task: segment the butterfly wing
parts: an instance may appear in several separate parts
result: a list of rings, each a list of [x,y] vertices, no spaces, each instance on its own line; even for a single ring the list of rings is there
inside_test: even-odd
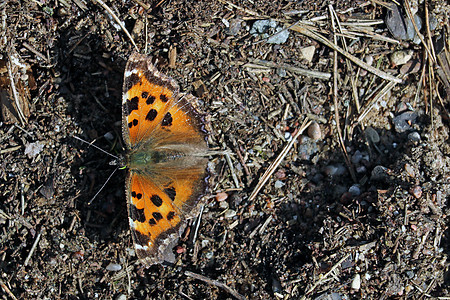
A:
[[[148,173],[142,174],[131,170],[127,182],[130,223],[132,233],[138,257],[147,265],[151,265],[165,261],[173,261],[172,247],[186,227],[186,218],[191,217],[193,213],[197,214],[199,199],[206,190],[206,176],[205,168],[193,167],[189,169],[184,169],[182,174],[169,167],[149,175]]]
[[[129,149],[127,164],[130,170],[126,185],[131,229],[138,256],[148,265],[159,263],[165,260],[173,260],[171,249],[185,227],[186,219],[196,214],[200,204],[199,200],[206,192],[208,175],[206,154],[208,149],[205,139],[206,135],[204,116],[197,111],[195,97],[179,93],[177,84],[170,78],[158,72],[145,55],[133,54],[126,66],[124,84],[123,109],[123,129],[124,139]]]
[[[160,73],[151,63],[147,56],[135,53],[130,56],[125,69],[122,104],[123,106],[123,133],[125,142],[128,148],[136,147],[142,142],[148,140],[148,136],[152,133],[157,125],[160,124],[166,112],[171,106],[170,100],[177,96],[179,88],[174,80]]]

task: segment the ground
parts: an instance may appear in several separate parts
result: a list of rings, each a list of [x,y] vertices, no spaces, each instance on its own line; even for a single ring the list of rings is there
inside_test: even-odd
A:
[[[404,1],[397,6],[379,1],[182,1],[159,1],[34,0],[1,2],[0,80],[2,115],[0,126],[0,256],[2,299],[230,299],[334,299],[449,298],[449,241],[450,157],[449,134],[450,87],[449,48],[449,6],[438,1]],[[183,91],[195,94],[211,121],[210,148],[219,151],[210,158],[215,173],[194,240],[196,225],[190,219],[187,233],[177,242],[175,265],[155,265],[147,269],[137,261],[128,224],[124,183],[127,170],[119,170],[107,181],[115,167],[110,156],[75,138],[79,137],[114,155],[123,155],[121,99],[124,65],[136,47],[156,60],[158,69],[176,80]],[[416,12],[422,21],[423,42],[409,38],[395,24]]]

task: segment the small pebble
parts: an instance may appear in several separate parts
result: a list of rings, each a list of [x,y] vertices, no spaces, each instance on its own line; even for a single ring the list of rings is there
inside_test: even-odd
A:
[[[44,143],[40,141],[32,143],[30,143],[26,144],[24,153],[31,159],[36,157],[44,148]]]
[[[411,129],[412,129],[411,124],[415,123],[415,121],[417,118],[417,114],[411,111],[407,111],[393,118],[393,121],[395,129],[398,133],[402,133]]]
[[[252,27],[250,31],[250,34],[257,36],[258,34],[262,34],[267,32],[270,28],[276,28],[278,24],[275,20],[266,19],[264,20],[259,20],[254,22]]]
[[[206,259],[210,260],[210,259],[214,258],[214,253],[213,251],[209,251],[204,254]]]
[[[420,142],[421,138],[419,133],[415,131],[408,134],[408,139],[413,142]]]
[[[434,14],[430,15],[429,22],[430,29],[431,31],[435,30],[439,22],[438,21]]]
[[[219,207],[223,209],[228,209],[229,207],[229,205],[227,201],[223,201],[219,202]]]
[[[276,293],[282,292],[282,287],[280,282],[276,277],[272,277],[272,290],[275,294]]]
[[[400,50],[402,51],[397,51],[391,54],[390,59],[392,64],[397,66],[402,65],[408,62],[412,57],[414,53],[412,50]]]
[[[181,254],[186,252],[186,248],[181,246],[177,246],[175,250],[177,254]]]
[[[319,148],[317,145],[317,143],[310,138],[306,136],[301,136],[300,138],[299,136],[300,144],[298,147],[298,156],[303,160],[310,160],[312,155],[313,155],[318,152],[319,152]]]
[[[209,244],[210,246],[210,241],[206,239],[203,239],[201,242],[201,247],[204,248],[208,246]]]
[[[120,271],[122,268],[122,266],[118,264],[112,263],[110,263],[106,268],[106,270],[111,271]]]
[[[356,185],[352,185],[349,189],[348,192],[350,192],[355,198],[355,196],[359,196],[361,194],[361,190],[359,186],[359,185],[354,184]]]
[[[361,285],[361,278],[359,274],[356,274],[352,281],[351,288],[355,290],[359,290]]]
[[[110,141],[114,140],[114,135],[110,132],[108,132],[104,134],[104,138]]]
[[[274,185],[276,189],[277,187],[278,189],[283,187],[285,184],[286,183],[281,182],[283,181],[277,180]]]
[[[351,158],[351,162],[354,164],[359,164],[359,162],[363,159],[363,155],[362,155],[361,151],[357,150],[352,156]]]
[[[376,130],[371,127],[367,127],[364,132],[367,139],[369,141],[373,143],[378,143],[380,140],[380,138]]]
[[[368,170],[367,169],[365,166],[359,166],[357,167],[356,168],[356,172],[360,174],[363,173],[364,173]]]
[[[411,60],[404,64],[400,69],[400,73],[403,74],[411,74],[416,73],[420,70],[421,66],[421,64],[419,60],[415,59],[413,60]]]
[[[368,55],[364,58],[365,61],[368,65],[372,65],[374,60],[373,56],[372,55]]]
[[[287,77],[287,73],[286,69],[282,68],[277,68],[277,75],[283,78],[286,77]]]
[[[417,199],[421,198],[422,194],[422,190],[420,186],[414,186],[410,191],[411,194]]]
[[[433,254],[433,252],[431,250],[427,249],[423,249],[422,253],[425,255],[429,255],[428,256]]]
[[[289,30],[284,29],[281,27],[277,27],[276,30],[277,33],[271,36],[267,39],[267,43],[272,44],[282,44],[286,42],[289,36],[290,32]]]
[[[379,166],[375,166],[371,173],[371,180],[381,180],[385,179],[388,175],[387,173],[388,169],[385,167],[378,165]]]
[[[312,139],[316,141],[321,139],[322,137],[322,135],[320,127],[318,123],[316,122],[312,122],[310,126],[308,128],[308,136]]]
[[[236,211],[231,209],[228,209],[225,213],[225,215],[224,213],[225,218],[234,218],[232,217],[236,216]]]
[[[311,62],[315,53],[316,49],[315,46],[308,46],[310,47],[305,47],[300,49],[300,51],[304,59],[305,58],[307,61]]]
[[[228,194],[225,192],[221,192],[217,194],[216,195],[216,201],[221,202],[221,201],[225,201],[228,197]]]
[[[330,176],[339,176],[345,174],[346,170],[346,168],[342,165],[328,165],[330,166],[326,166],[324,170],[325,175]]]
[[[404,168],[406,172],[408,175],[409,176],[414,178],[415,177],[415,173],[414,170],[410,164],[405,164]]]
[[[127,299],[126,295],[122,294],[120,294],[114,299],[119,300],[126,300]]]
[[[285,30],[280,25],[279,27],[277,21],[273,20],[265,19],[267,20],[259,20],[254,22],[250,32],[254,37],[259,35],[263,38],[267,38],[267,43],[272,44],[281,44],[287,41],[290,33],[289,30]]]
[[[227,28],[226,33],[230,34],[228,35],[233,35],[233,36],[238,34],[242,27],[242,20],[238,18],[233,19],[229,20],[229,25]]]
[[[58,259],[57,261],[56,257],[50,257],[48,260],[49,265],[52,266],[56,266],[58,263]]]

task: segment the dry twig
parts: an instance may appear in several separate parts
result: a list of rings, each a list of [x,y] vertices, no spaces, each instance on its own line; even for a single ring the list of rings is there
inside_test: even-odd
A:
[[[338,77],[337,72],[337,64],[338,53],[335,49],[334,53],[333,74],[334,72],[333,81],[333,96],[335,117],[336,123],[336,130],[338,134],[338,140],[347,166],[353,181],[356,182],[356,176],[350,159],[347,152],[342,134],[340,126],[340,122],[338,104],[338,97],[337,92],[338,88],[337,77]],[[331,16],[333,30],[335,33],[335,27],[334,20],[333,16]],[[336,35],[334,35],[334,44],[336,44]],[[330,8],[330,11],[333,12],[332,8]],[[357,99],[354,100],[357,101]],[[359,106],[359,104],[356,105]]]
[[[334,273],[335,269],[339,267],[351,254],[352,253],[347,253],[344,257],[339,260],[330,270],[317,281],[314,283],[312,287],[307,290],[305,294],[301,299],[302,300],[306,299],[306,295],[307,295],[313,292],[317,287],[318,286],[328,279],[328,277]]]
[[[207,283],[218,287],[223,289],[227,292],[234,296],[237,299],[242,299],[242,300],[246,299],[244,296],[238,293],[227,285],[216,280],[211,279],[205,276],[188,271],[185,271],[185,275],[202,281]]]
[[[24,126],[26,122],[26,119],[24,114],[22,110],[22,106],[21,106],[18,92],[15,85],[15,80],[13,75],[12,64],[12,58],[10,54],[7,63],[7,67],[10,84],[12,95],[13,95],[17,111],[18,120],[19,120],[22,126]]]
[[[42,227],[38,234],[36,238],[28,255],[26,259],[25,258],[24,266],[27,266],[34,252],[41,237],[43,230],[43,228]]]
[[[282,68],[286,70],[303,76],[321,79],[328,80],[332,77],[330,73],[322,72],[311,70],[309,70],[297,67],[287,64],[278,64],[274,62],[256,59],[251,61],[251,63],[246,63],[248,64],[243,65],[243,67],[252,68],[259,68],[263,67],[272,68]]]
[[[0,285],[3,289],[13,300],[17,300],[17,298],[15,296],[4,282],[1,278],[0,281]]]
[[[249,202],[250,201],[254,200],[259,192],[282,161],[292,147],[295,142],[298,138],[303,132],[311,123],[311,122],[307,117],[299,129],[289,142],[281,152],[273,163],[269,167],[263,175],[255,188],[249,198]]]
[[[110,8],[101,0],[91,0],[95,3],[96,2],[106,10],[113,18],[125,33],[130,40],[133,45],[138,52],[139,52],[139,48],[138,48],[130,34],[123,24],[122,22]]]

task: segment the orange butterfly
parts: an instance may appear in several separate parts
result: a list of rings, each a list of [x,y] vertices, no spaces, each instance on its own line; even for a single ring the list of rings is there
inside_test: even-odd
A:
[[[125,69],[123,91],[123,137],[128,150],[125,161],[129,171],[126,181],[126,192],[131,230],[138,257],[148,266],[165,261],[174,261],[172,248],[186,227],[186,220],[196,215],[201,205],[201,199],[208,187],[209,172],[207,168],[208,160],[208,151],[205,115],[199,113],[195,97],[189,94],[179,93],[179,87],[174,80],[157,71],[147,56],[135,53],[130,56]]]

